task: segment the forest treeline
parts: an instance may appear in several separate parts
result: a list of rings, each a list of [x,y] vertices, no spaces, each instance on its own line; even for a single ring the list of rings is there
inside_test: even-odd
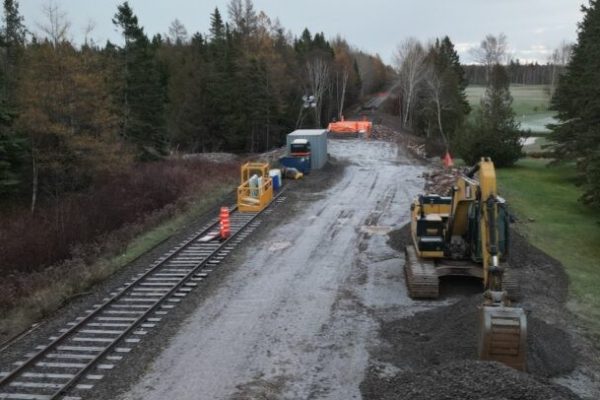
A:
[[[536,62],[526,63],[522,63],[517,59],[515,60],[510,60],[507,66],[510,82],[511,84],[530,85],[550,85],[554,82],[556,75],[564,72],[564,66],[559,65],[548,62],[547,64],[540,64]],[[486,67],[483,65],[471,64],[469,65],[464,65],[465,75],[468,82],[473,85],[486,85]]]
[[[46,20],[38,34],[31,34],[20,12],[17,0],[4,0],[4,16],[0,34],[0,197],[5,200],[30,198],[32,211],[39,199],[57,198],[61,193],[82,191],[100,176],[128,169],[133,163],[163,159],[171,152],[260,152],[281,144],[284,135],[299,126],[316,127],[341,116],[347,106],[358,102],[361,97],[384,87],[392,72],[379,58],[353,49],[341,36],[328,41],[322,33],[313,34],[307,29],[298,37],[292,36],[279,22],[256,10],[251,0],[230,0],[227,20],[218,8],[210,15],[209,33],[191,33],[176,19],[166,34],[149,37],[128,2],[118,5],[112,23],[122,34],[124,42],[99,45],[87,37],[81,46],[70,41],[68,16],[52,3],[45,7]],[[304,108],[303,96],[314,95],[314,107]]]
[[[522,62],[518,59],[514,59],[509,55],[507,37],[503,33],[496,36],[488,36],[479,48],[471,49],[471,53],[476,63],[464,66],[465,74],[467,81],[472,85],[485,85],[487,81],[488,67],[487,69],[489,52],[496,53],[501,56],[499,61],[506,65],[510,84],[531,85],[547,85],[550,91],[550,95],[554,93],[560,77],[566,71],[566,67],[570,61],[573,49],[573,44],[564,40],[548,57],[545,64],[536,62]]]

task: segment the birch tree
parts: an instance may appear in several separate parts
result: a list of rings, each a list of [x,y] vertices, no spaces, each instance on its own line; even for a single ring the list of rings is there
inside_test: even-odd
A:
[[[343,115],[345,99],[347,86],[349,78],[349,71],[344,67],[342,71],[336,74],[336,84],[338,93],[341,89],[341,94],[338,98],[339,104],[338,111],[339,109],[338,116],[339,120],[343,119]],[[341,73],[341,77],[339,76]]]
[[[329,64],[319,57],[313,59],[306,62],[306,69],[311,93],[314,97],[315,106],[314,109],[317,129],[321,126],[322,102],[324,96],[328,88],[329,78]]]
[[[563,41],[557,49],[556,48],[549,58],[549,62],[551,66],[550,77],[550,96],[554,96],[560,77],[565,71],[567,66],[570,61],[573,48],[573,44]]]
[[[169,28],[169,32],[168,37],[171,42],[177,45],[180,45],[188,42],[188,34],[187,30],[184,26],[179,19],[175,19],[171,24]]]
[[[417,93],[417,88],[424,78],[426,73],[426,52],[420,42],[414,38],[409,38],[398,46],[395,56],[395,61],[400,79],[400,85],[403,95],[404,100],[403,117],[403,125],[406,127],[410,126],[409,122],[415,97]]]
[[[505,63],[508,51],[508,44],[506,34],[501,33],[497,36],[488,34],[482,42],[481,42],[479,47],[471,49],[471,54],[475,62],[485,66],[486,68],[486,82],[489,81],[492,68],[497,64],[503,64]]]
[[[425,76],[425,80],[428,91],[435,108],[434,112],[435,112],[438,129],[447,150],[448,148],[448,139],[445,133],[442,118],[442,111],[445,107],[443,94],[445,87],[445,82],[444,78],[436,68],[434,65],[430,65],[427,69]]]
[[[53,1],[48,1],[43,7],[43,12],[46,19],[46,23],[38,24],[39,28],[46,37],[53,43],[56,49],[60,43],[69,41],[69,31],[71,27],[71,23],[67,18],[67,14]]]

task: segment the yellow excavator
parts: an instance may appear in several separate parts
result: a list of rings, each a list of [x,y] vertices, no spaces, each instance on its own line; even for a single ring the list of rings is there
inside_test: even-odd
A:
[[[465,175],[459,177],[449,196],[431,195],[420,195],[411,206],[411,228],[412,244],[406,247],[405,275],[409,294],[412,299],[436,299],[439,295],[439,278],[446,276],[465,276],[479,278],[483,281],[484,295],[480,318],[480,331],[478,337],[479,355],[481,359],[498,361],[520,370],[526,370],[527,321],[524,310],[511,304],[519,295],[517,282],[513,279],[506,261],[509,249],[509,217],[504,199],[498,196],[494,164],[488,157],[483,159]]]

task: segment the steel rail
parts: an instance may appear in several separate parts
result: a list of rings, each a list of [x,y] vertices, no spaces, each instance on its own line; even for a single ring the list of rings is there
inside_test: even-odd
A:
[[[102,312],[109,306],[119,300],[137,284],[153,273],[157,269],[161,267],[172,258],[178,254],[201,236],[213,229],[220,221],[213,223],[206,229],[183,244],[174,252],[154,267],[147,271],[141,276],[121,290],[107,301],[102,304],[61,335],[60,335],[45,347],[25,361],[17,368],[12,371],[0,380],[0,387],[6,384],[49,352],[58,344],[63,341],[77,331],[88,322]],[[237,207],[233,207],[230,211],[234,211]]]
[[[178,281],[170,290],[166,292],[137,317],[129,326],[83,367],[67,382],[47,398],[53,400],[63,396],[93,367],[104,357],[109,353],[125,338],[164,303],[168,299],[183,286],[200,270],[243,232],[251,224],[274,204],[275,200],[279,198],[286,190],[282,189],[273,199],[269,206],[252,216],[249,220],[244,222],[242,226],[228,238],[220,243],[210,254],[206,256]],[[201,237],[209,233],[219,225],[219,221],[217,220],[199,233],[179,246],[167,256],[95,309],[66,331],[60,335],[42,349],[26,360],[19,366],[0,379],[0,387],[5,386],[19,376],[43,357],[63,342],[75,334],[90,321],[106,310],[113,304],[122,298],[141,282],[155,272]],[[237,206],[232,206],[229,211],[233,213],[237,211]]]

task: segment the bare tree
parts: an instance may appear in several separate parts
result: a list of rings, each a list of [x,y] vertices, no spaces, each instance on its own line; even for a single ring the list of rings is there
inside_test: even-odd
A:
[[[447,150],[449,145],[447,136],[444,130],[442,119],[442,111],[447,108],[445,104],[443,95],[445,87],[445,79],[437,70],[434,65],[429,65],[424,78],[429,95],[435,106],[435,110],[439,131],[445,146]]]
[[[345,66],[341,72],[341,78],[340,77],[340,72],[336,72],[336,87],[338,94],[339,106],[339,113],[338,118],[340,121],[343,117],[345,98],[347,86],[350,74],[347,68]],[[341,91],[341,95],[339,95],[340,89]],[[342,80],[340,84],[340,79]],[[341,88],[340,87],[341,84]]]
[[[571,60],[573,48],[573,44],[563,41],[559,46],[552,54],[549,58],[549,62],[551,66],[550,77],[550,88],[549,86],[550,95],[553,96],[555,92],[559,80],[561,75],[565,72],[566,67]]]
[[[244,12],[242,0],[231,0],[227,7],[230,20],[238,27],[243,24]]]
[[[69,41],[68,35],[71,24],[67,19],[67,14],[61,10],[59,6],[54,1],[50,0],[43,6],[43,13],[46,19],[45,23],[37,23],[38,27],[52,43],[56,51],[60,53],[60,45],[65,42]],[[32,168],[32,182],[31,213],[34,213],[36,208],[39,188],[39,159],[41,155],[34,140],[32,140],[31,156]],[[63,75],[56,78],[59,90],[63,90],[65,84]],[[63,61],[58,57],[59,62]],[[72,105],[65,105],[66,108]],[[73,124],[70,128],[73,129]]]
[[[321,124],[322,100],[324,95],[328,88],[329,80],[329,64],[319,57],[317,57],[312,60],[306,62],[306,69],[308,77],[309,85],[311,92],[314,97],[315,106],[314,107],[316,123],[316,127],[319,128]]]
[[[90,38],[91,34],[95,29],[96,27],[96,23],[93,19],[89,19],[85,26],[83,27],[84,39],[84,45],[88,46],[92,46],[94,43],[93,39]]]
[[[178,44],[185,44],[188,40],[188,34],[187,30],[183,24],[176,18],[171,24],[169,28],[169,38],[173,43]]]
[[[247,36],[257,28],[258,18],[252,0],[245,0],[242,4],[242,0],[231,0],[228,5],[228,12],[231,20],[239,31],[245,36]]]
[[[50,0],[43,5],[43,13],[46,19],[45,23],[38,23],[38,28],[50,39],[56,48],[61,43],[69,40],[68,36],[71,25],[70,21],[67,20],[67,13],[63,11],[54,1]]]
[[[400,80],[400,85],[403,95],[404,102],[403,117],[403,124],[406,128],[409,124],[409,117],[411,114],[413,102],[417,92],[417,88],[424,78],[426,71],[425,65],[426,61],[426,51],[418,40],[414,38],[409,38],[400,44],[397,49],[396,53],[394,57]]]
[[[488,34],[484,40],[483,40],[478,48],[474,48],[470,51],[474,61],[486,67],[486,81],[489,81],[489,78],[492,67],[496,64],[502,64],[506,63],[506,59],[508,52],[508,44],[506,34],[501,33],[497,36]]]

